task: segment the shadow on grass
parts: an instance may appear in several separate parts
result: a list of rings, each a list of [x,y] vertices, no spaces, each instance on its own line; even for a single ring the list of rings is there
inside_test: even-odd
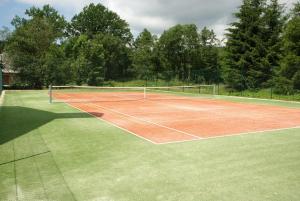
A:
[[[0,110],[0,145],[10,141],[31,131],[39,127],[48,123],[53,120],[58,119],[83,118],[93,118],[86,113],[56,113],[24,107],[14,106],[2,106]],[[98,113],[94,112],[93,115],[100,117],[104,114]]]

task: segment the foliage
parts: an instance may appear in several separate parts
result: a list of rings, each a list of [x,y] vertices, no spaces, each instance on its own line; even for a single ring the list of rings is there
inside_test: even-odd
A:
[[[129,26],[126,21],[122,20],[117,14],[109,10],[101,4],[94,4],[92,3],[87,6],[83,8],[83,11],[73,17],[71,21],[71,25],[70,32],[74,35],[86,34],[90,37],[93,37],[93,35],[101,33],[111,35],[119,38],[126,43],[130,43],[132,40],[132,35],[130,31]]]
[[[84,39],[85,41],[81,49],[75,49],[79,46],[75,42],[74,47],[70,47],[66,50],[70,52],[74,49],[78,52],[72,53],[74,58],[76,58],[73,66],[76,66],[78,76],[77,81],[79,83],[87,83],[93,85],[101,84],[101,82],[105,80],[120,79],[128,75],[129,69],[131,65],[130,54],[130,49],[132,41],[132,36],[128,24],[115,13],[109,10],[100,4],[95,5],[91,4],[83,9],[83,11],[73,17],[70,26],[70,41],[74,40],[78,43]],[[73,43],[68,43],[69,46]]]
[[[42,10],[34,7],[26,11],[26,14],[31,18],[27,19],[21,19],[20,17],[16,17],[14,21],[15,25],[15,30],[9,38],[6,50],[12,62],[14,69],[18,71],[21,79],[24,83],[33,88],[40,88],[54,79],[51,71],[48,70],[55,65],[56,65],[58,61],[49,61],[49,58],[54,59],[58,58],[49,56],[52,52],[57,40],[62,37],[63,31],[64,21],[63,17],[58,15],[57,11],[48,6],[44,6]],[[64,59],[59,60],[63,61]],[[51,65],[47,66],[47,64]]]
[[[199,70],[200,70],[201,74],[204,78],[207,83],[219,83],[221,78],[220,79],[221,76],[220,65],[218,57],[219,57],[219,52],[217,47],[216,46],[218,41],[215,34],[213,30],[208,30],[205,26],[204,28],[200,34],[200,49],[199,47],[200,52],[200,56],[201,62],[198,68],[195,68]]]
[[[179,79],[183,80],[191,77],[190,73],[193,67],[195,68],[196,58],[198,49],[200,45],[199,42],[199,38],[196,25],[190,24],[192,25],[177,25],[171,28],[163,33],[159,40],[160,49],[162,57],[163,64],[165,69],[172,71]]]
[[[69,67],[69,63],[66,61],[66,57],[64,52],[62,48],[56,44],[52,44],[47,51],[43,59],[43,66],[45,77],[44,84],[47,86],[51,84],[54,85],[64,85],[68,83],[72,82],[72,78],[74,77],[73,73],[70,69]]]
[[[284,94],[289,95],[294,93],[293,86],[293,82],[290,80],[280,76],[281,77],[275,78],[275,85],[274,92],[278,94]]]
[[[4,49],[5,45],[5,44],[7,41],[7,40],[11,33],[9,29],[6,27],[2,27],[2,29],[0,29],[0,53],[2,53]]]
[[[39,18],[35,18],[18,28],[12,35],[9,40],[7,45],[6,50],[12,60],[12,63],[15,69],[20,72],[20,77],[22,81],[34,88],[39,88],[43,86],[44,71],[43,66],[43,58],[54,39],[54,36],[51,28],[48,23],[43,19]]]
[[[155,56],[155,45],[156,41],[154,36],[146,29],[144,29],[144,30],[137,38],[134,43],[133,56],[133,61],[132,66],[133,64],[133,70],[137,77],[138,78],[147,79],[151,76],[149,75],[155,74],[156,69]]]
[[[265,57],[267,61],[268,66],[263,73],[268,74],[272,77],[269,78],[275,77],[278,72],[280,65],[280,61],[282,57],[283,53],[283,47],[282,36],[284,25],[286,21],[286,16],[283,15],[284,11],[283,9],[283,5],[279,5],[278,0],[271,0],[269,5],[265,8],[265,14],[263,18],[265,27],[263,35],[263,40],[265,44],[267,51]]]
[[[101,4],[90,4],[77,14],[68,22],[54,9],[47,4],[41,8],[33,7],[25,11],[26,19],[16,16],[12,22],[16,29],[11,33],[5,29],[0,31],[0,49],[2,52],[4,46],[15,70],[19,71],[22,84],[36,88],[40,88],[49,84],[74,84],[102,85],[109,83],[139,80],[146,80],[146,85],[159,82],[167,84],[172,82],[181,83],[220,83],[224,82],[229,86],[229,90],[242,91],[246,90],[253,91],[266,87],[274,87],[276,93],[292,94],[295,90],[300,90],[300,2],[296,3],[289,15],[285,16],[283,6],[279,4],[277,0],[244,0],[238,12],[234,14],[237,20],[228,28],[226,47],[222,46],[214,31],[205,27],[200,29],[194,24],[179,24],[165,30],[159,38],[145,28],[134,40],[127,22],[119,16]]]
[[[298,2],[292,11],[292,15],[285,28],[284,34],[283,39],[284,37],[283,43],[284,41],[284,50],[285,54],[283,60],[282,58],[282,63],[280,71],[280,76],[284,77],[284,78],[292,81],[293,85],[294,88],[299,90],[300,88],[300,2]]]
[[[278,4],[277,0],[272,0],[268,6],[265,0],[244,0],[240,10],[235,15],[238,20],[230,25],[232,26],[228,29],[229,33],[227,34],[228,40],[226,47],[227,57],[226,75],[225,78],[227,84],[231,87],[237,90],[243,90],[249,88],[255,89],[261,87],[272,78],[274,68],[278,66],[281,53],[280,47],[281,45],[281,38],[282,28],[284,21],[284,17],[282,17],[282,7]]]
[[[35,7],[31,7],[31,8],[26,10],[25,14],[30,17],[32,18],[36,18],[36,17],[44,19],[46,19],[49,24],[50,24],[52,28],[56,38],[58,38],[63,37],[66,33],[66,29],[67,23],[63,16],[58,13],[55,9],[48,5],[44,5],[42,8],[42,9]]]
[[[82,34],[81,36],[75,38],[67,44],[65,44],[65,49],[71,61],[73,61],[69,63],[74,71],[74,77],[77,84],[82,84],[86,83],[90,85],[99,85],[103,82],[104,78],[103,66],[104,64],[104,58],[103,51],[104,51],[102,43],[100,36],[97,36],[93,39],[89,39],[87,35]],[[72,52],[68,52],[69,51],[70,48]]]

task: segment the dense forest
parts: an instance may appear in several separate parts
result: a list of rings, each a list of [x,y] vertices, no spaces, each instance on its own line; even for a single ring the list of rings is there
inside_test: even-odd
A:
[[[294,4],[293,10],[288,11],[275,0],[244,0],[235,15],[235,21],[231,23],[227,31],[225,43],[220,42],[213,31],[205,27],[198,28],[195,24],[179,24],[166,30],[159,36],[153,34],[145,28],[137,37],[133,37],[128,23],[115,13],[100,4],[90,4],[68,21],[51,6],[46,5],[41,8],[33,7],[25,10],[26,18],[16,16],[12,22],[14,29],[11,33],[6,29],[0,30],[0,49],[9,59],[12,67],[19,72],[19,84],[33,88],[41,88],[50,84],[57,85],[71,84],[100,86],[109,81],[142,80],[151,80],[155,79],[187,81],[191,83],[225,84],[227,88],[237,91],[258,89],[272,87],[277,93],[290,94],[300,89],[300,2]]]

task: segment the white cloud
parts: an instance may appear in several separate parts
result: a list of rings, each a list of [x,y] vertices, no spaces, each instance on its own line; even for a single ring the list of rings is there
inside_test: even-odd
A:
[[[16,0],[19,2],[28,4],[37,6],[41,6],[47,4],[49,4],[53,6],[67,9],[71,9],[75,11],[80,11],[84,6],[89,4],[90,3],[102,3],[102,1],[90,0],[75,0],[77,1],[71,0]]]
[[[145,0],[132,0],[128,1],[120,0],[46,0],[16,0],[16,1],[33,5],[40,6],[46,4],[52,5],[69,18],[82,10],[82,8],[90,3],[102,3],[110,9],[117,13],[130,24],[133,33],[139,33],[143,28],[147,28],[154,33],[159,34],[164,30],[169,28],[169,27],[179,23],[194,23],[200,28],[206,26],[214,29],[219,38],[223,37],[225,30],[230,22],[233,20],[232,13],[237,11],[243,0],[209,0],[211,1],[203,0],[151,0],[153,1]],[[280,0],[281,3],[285,3],[287,8],[291,8],[291,5],[297,0]]]

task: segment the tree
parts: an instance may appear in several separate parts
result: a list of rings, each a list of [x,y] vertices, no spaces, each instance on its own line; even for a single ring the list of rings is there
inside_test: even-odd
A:
[[[278,0],[271,0],[269,5],[267,6],[265,10],[265,14],[263,18],[265,25],[263,36],[263,40],[267,49],[266,54],[266,61],[267,59],[266,65],[267,65],[263,72],[265,75],[269,75],[269,79],[272,79],[276,74],[279,69],[280,64],[280,60],[283,54],[283,50],[282,35],[284,25],[286,20],[286,16],[283,16],[283,6],[278,3]]]
[[[105,65],[104,63],[105,80],[119,80],[130,76],[131,58],[130,59],[131,51],[131,47],[126,44],[118,37],[112,36],[114,35],[104,34],[99,34],[99,36],[102,42],[104,50],[104,55]]]
[[[87,84],[95,86],[103,84],[104,78],[104,50],[101,35],[95,35],[94,39],[90,39],[87,35],[83,34],[79,36],[74,38],[73,38],[65,43],[64,46],[65,54],[69,59],[69,63],[74,74],[74,79],[77,84]]]
[[[138,36],[134,43],[133,58],[133,64],[134,71],[136,74],[138,78],[146,79],[148,78],[155,73],[155,69],[154,55],[155,41],[155,37],[146,29],[144,29],[142,33]]]
[[[104,78],[104,50],[102,42],[102,39],[100,35],[95,35],[94,39],[90,39],[87,35],[83,34],[78,37],[73,38],[66,43],[64,47],[66,53],[70,59],[70,64],[72,67],[74,73],[76,84],[87,84],[95,86],[103,84]]]
[[[9,29],[6,27],[2,27],[2,29],[0,29],[0,52],[1,54],[4,50],[5,44],[11,33]]]
[[[294,6],[294,7],[291,13],[291,17],[288,22],[285,28],[283,37],[284,47],[284,51],[285,53],[283,58],[280,72],[281,79],[286,79],[292,81],[292,84],[294,88],[300,90],[300,2],[297,2]],[[284,90],[283,93],[285,93]]]
[[[36,88],[41,88],[44,84],[44,77],[43,58],[49,48],[55,39],[53,32],[51,27],[46,20],[39,18],[34,18],[23,25],[17,28],[12,34],[8,41],[6,48],[7,53],[11,59],[14,69],[20,72],[20,77],[22,81],[31,87]]]
[[[200,70],[201,74],[201,76],[203,76],[205,82],[210,83],[219,83],[220,79],[220,68],[218,52],[216,45],[218,41],[215,34],[213,30],[209,30],[205,27],[201,30],[200,37],[200,45],[201,45],[199,49],[200,53],[200,63],[198,68],[197,66],[197,70]]]
[[[30,17],[33,18],[37,17],[40,18],[46,19],[49,24],[51,25],[56,38],[60,38],[64,36],[65,36],[66,32],[67,23],[63,16],[58,13],[58,11],[57,11],[49,5],[44,5],[42,8],[42,9],[35,7],[31,7],[31,8],[26,10],[25,14]]]
[[[256,88],[260,87],[262,83],[266,82],[270,76],[264,73],[269,66],[265,57],[267,51],[263,40],[264,26],[264,22],[262,18],[264,12],[265,0],[243,0],[243,4],[240,8],[239,12],[235,13],[237,21],[231,24],[231,26],[228,30],[229,32],[227,35],[228,40],[226,46],[226,56],[227,60],[226,65],[226,69],[225,82],[231,87],[237,90],[243,90],[249,88]]]
[[[29,17],[27,19],[16,16],[12,22],[15,26],[15,30],[10,36],[5,49],[7,52],[10,58],[14,69],[20,72],[20,77],[23,82],[30,87],[35,88],[40,88],[54,80],[53,76],[46,74],[50,72],[57,72],[60,67],[56,66],[58,61],[50,61],[50,59],[55,59],[59,58],[56,52],[60,52],[56,49],[59,48],[59,40],[62,39],[66,25],[66,22],[63,17],[59,15],[57,11],[47,5],[41,9],[33,7],[29,9],[24,13]],[[64,58],[58,60],[63,62]]]
[[[102,54],[103,54],[104,63],[103,70],[104,75],[103,79],[107,80],[116,79],[120,79],[128,74],[131,63],[130,56],[131,52],[132,38],[133,38],[129,28],[129,25],[123,20],[115,13],[109,10],[100,4],[90,4],[84,8],[82,12],[72,18],[70,32],[73,37],[77,37],[83,35],[87,36],[87,39],[95,42],[94,39],[97,38],[97,42],[102,44],[103,50]]]
[[[70,70],[69,64],[70,64],[66,57],[65,53],[62,47],[56,44],[51,44],[47,51],[46,51],[45,55],[43,59],[43,66],[45,79],[44,83],[47,87],[49,84],[56,85],[64,85],[70,83],[72,83],[74,77],[74,73],[71,68]]]
[[[118,38],[122,39],[123,42],[127,43],[131,43],[132,39],[132,35],[130,31],[128,23],[120,18],[117,14],[109,10],[101,4],[94,4],[92,3],[85,7],[84,7],[83,11],[73,17],[71,21],[71,27],[70,32],[74,35],[86,34],[90,37],[96,34],[102,34],[106,35],[106,34],[114,36]]]
[[[192,25],[177,25],[171,28],[163,33],[159,40],[159,48],[161,59],[163,65],[165,70],[170,70],[172,73],[174,75],[181,80],[191,79],[191,72],[194,66],[192,65],[196,63],[197,56],[197,52],[199,47],[199,37],[196,25],[190,24]]]

